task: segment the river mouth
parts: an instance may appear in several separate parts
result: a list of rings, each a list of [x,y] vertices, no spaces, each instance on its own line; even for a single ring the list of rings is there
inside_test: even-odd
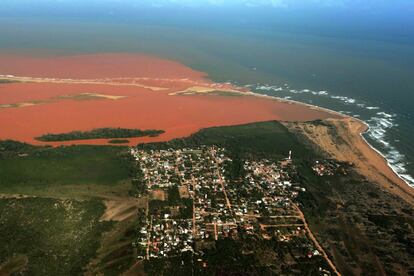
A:
[[[37,141],[33,138],[50,133],[65,133],[73,131],[84,131],[100,128],[159,129],[166,132],[156,137],[142,137],[130,139],[128,144],[132,145],[143,142],[165,141],[190,135],[203,128],[274,120],[285,121],[305,121],[338,117],[338,115],[315,107],[266,97],[251,93],[247,89],[224,83],[216,83],[207,79],[205,74],[173,61],[148,56],[129,54],[103,54],[55,57],[7,56],[0,67],[0,73],[4,78],[14,81],[0,85],[1,100],[0,121],[2,128],[0,139],[11,139],[34,144],[59,145],[82,144],[108,144],[107,139],[97,139],[85,141],[43,142]]]

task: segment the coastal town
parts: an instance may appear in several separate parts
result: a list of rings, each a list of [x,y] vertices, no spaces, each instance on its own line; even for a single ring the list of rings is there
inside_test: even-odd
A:
[[[286,158],[275,162],[270,160],[232,160],[226,153],[226,149],[217,147],[202,147],[193,149],[139,150],[131,147],[130,151],[140,172],[139,176],[142,184],[139,196],[148,196],[148,208],[142,208],[139,213],[140,226],[135,244],[138,259],[148,260],[178,256],[184,252],[190,252],[201,267],[208,267],[208,260],[203,257],[203,251],[212,247],[215,242],[224,239],[241,240],[249,238],[267,241],[274,240],[290,245],[290,251],[285,255],[290,255],[293,262],[303,259],[308,260],[316,259],[325,261],[329,266],[330,260],[308,227],[303,214],[294,199],[307,190],[295,181],[297,177],[291,154]],[[243,177],[233,177],[232,172],[236,161]],[[335,268],[332,264],[332,269],[320,268],[321,275],[330,275]]]

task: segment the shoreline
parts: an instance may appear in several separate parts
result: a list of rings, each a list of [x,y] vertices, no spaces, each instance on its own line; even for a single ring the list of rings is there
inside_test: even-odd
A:
[[[359,137],[363,142],[369,149],[371,151],[379,157],[388,169],[392,172],[393,176],[397,178],[398,182],[393,179],[389,178],[388,177],[386,172],[382,172],[379,170],[376,171],[380,174],[385,174],[389,182],[400,189],[404,193],[405,193],[411,197],[410,203],[413,204],[414,202],[414,187],[397,173],[383,153],[382,153],[372,145],[371,145],[363,135],[368,132],[370,128],[368,124],[361,120],[353,117],[349,116],[351,119],[356,121],[364,126],[364,131],[359,131]],[[391,186],[389,187],[385,187],[388,191],[392,192],[393,187]]]
[[[315,125],[299,122],[293,123],[285,122],[285,125],[292,131],[304,136],[324,152],[334,159],[352,164],[358,173],[363,176],[371,183],[378,186],[382,189],[402,199],[412,206],[414,206],[414,189],[402,178],[397,174],[389,164],[388,160],[365,139],[363,135],[368,129],[368,125],[361,120],[348,116],[341,119],[328,119],[323,121],[327,124],[321,125]],[[338,144],[338,137],[343,141]]]
[[[410,187],[414,189],[414,186],[413,186],[402,177],[399,174],[393,167],[391,164],[382,152],[369,143],[369,142],[363,135],[369,131],[370,129],[370,128],[367,124],[367,130],[361,133],[360,132],[361,137],[367,145],[384,159],[388,166],[394,173],[395,174]],[[364,123],[366,124],[365,121]]]
[[[310,104],[288,99],[281,98],[274,96],[267,95],[254,92],[246,92],[253,96],[269,98],[283,102],[290,102],[288,103],[303,105],[315,109],[322,111],[338,116],[342,117],[344,119],[349,118],[360,123],[364,127],[363,131],[359,132],[359,135],[366,145],[383,159],[389,169],[391,169],[395,175],[409,187],[409,188],[414,189],[414,187],[402,177],[399,174],[392,166],[391,164],[382,152],[376,148],[371,144],[369,142],[364,136],[364,134],[369,133],[370,127],[366,122],[361,119],[336,111],[331,109]]]

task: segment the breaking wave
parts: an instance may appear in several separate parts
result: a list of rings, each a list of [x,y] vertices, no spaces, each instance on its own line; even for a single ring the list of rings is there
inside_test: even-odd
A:
[[[338,112],[358,118],[363,118],[369,127],[368,131],[364,134],[364,138],[368,138],[378,143],[379,147],[375,148],[367,141],[370,146],[385,158],[393,171],[410,186],[414,188],[414,177],[408,174],[406,167],[406,156],[399,151],[389,140],[388,135],[389,131],[397,126],[396,120],[397,114],[383,112],[379,106],[373,106],[354,98],[332,94],[325,90],[316,91],[309,89],[295,89],[291,88],[286,84],[280,86],[261,84],[245,86],[259,94],[269,94],[273,96],[285,99],[290,99],[307,103],[312,103],[312,100],[305,101],[300,99],[300,95],[305,95],[323,97],[331,100],[344,106],[357,107],[353,111],[345,110],[338,111]]]

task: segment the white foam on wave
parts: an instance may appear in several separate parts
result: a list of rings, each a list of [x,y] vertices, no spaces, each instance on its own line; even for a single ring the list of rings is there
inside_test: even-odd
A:
[[[382,117],[388,118],[392,118],[396,116],[396,114],[391,114],[381,111],[382,112],[377,112],[377,115],[384,116]]]
[[[414,179],[411,175],[407,174],[401,174],[399,175],[405,182],[410,183],[412,184],[408,184],[413,187],[414,187]]]
[[[319,90],[319,91],[308,89],[301,89],[301,90],[290,88],[286,83],[282,86],[278,86],[262,84],[257,84],[254,88],[255,90],[264,91],[280,92],[282,91],[287,93],[296,94],[311,94],[315,96],[319,96],[328,97],[332,99],[337,100],[348,105],[355,105],[361,108],[365,108],[369,110],[379,109],[379,107],[373,106],[368,106],[364,103],[359,102],[355,99],[350,97],[330,94],[327,90]],[[245,87],[253,87],[249,85]]]
[[[395,146],[390,143],[387,139],[387,132],[398,125],[395,122],[396,114],[392,114],[382,111],[375,113],[377,114],[366,121],[369,127],[369,129],[366,134],[370,138],[375,141],[381,144],[383,149],[380,151],[374,148],[380,154],[386,159],[388,164],[395,173],[410,186],[414,188],[414,178],[407,173],[406,164],[406,156],[397,150]]]
[[[386,111],[378,111],[369,118],[366,122],[370,128],[368,130],[364,135],[381,145],[381,151],[374,147],[367,141],[370,146],[382,156],[386,159],[389,166],[396,174],[410,186],[414,188],[414,177],[413,177],[407,173],[406,164],[406,158],[404,154],[400,153],[392,143],[387,140],[387,134],[389,130],[397,126],[395,119],[398,115],[385,112]],[[286,84],[279,86],[260,84],[250,86],[245,86],[259,91],[274,92],[284,92],[292,94],[310,94],[316,96],[328,97],[334,100],[336,100],[346,105],[350,105],[370,111],[380,110],[380,107],[376,106],[371,106],[360,102],[355,99],[350,97],[331,94],[327,90],[314,91],[310,89],[303,89],[299,90],[291,88]],[[338,112],[360,118],[360,115],[350,111],[340,111]],[[290,99],[293,97],[285,96],[284,99]]]
[[[344,96],[339,96],[331,95],[332,100],[333,99],[336,99],[341,101],[347,104],[354,104],[356,103],[356,99]]]
[[[328,92],[326,91],[311,91],[312,96],[313,95],[326,96],[328,95]]]

